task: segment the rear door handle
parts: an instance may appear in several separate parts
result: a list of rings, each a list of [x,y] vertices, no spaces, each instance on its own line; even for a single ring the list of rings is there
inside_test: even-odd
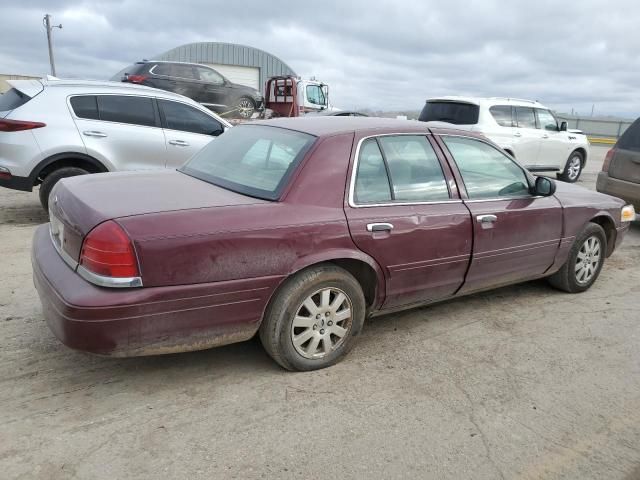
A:
[[[389,223],[371,223],[367,224],[367,231],[369,232],[390,231],[394,228],[393,224]]]
[[[492,214],[489,214],[485,215],[478,215],[477,217],[477,221],[482,224],[484,224],[493,223],[497,221],[497,216]]]
[[[179,146],[189,146],[189,143],[185,141],[181,140],[170,140],[168,143],[172,145]]]
[[[107,134],[104,133],[99,131],[83,131],[83,133],[85,136],[94,137],[107,137]]]
[[[515,135],[513,136],[517,137],[521,137],[523,135],[519,132],[517,132],[513,134]]]
[[[548,134],[544,134],[542,137],[543,139],[547,139],[549,138]]]

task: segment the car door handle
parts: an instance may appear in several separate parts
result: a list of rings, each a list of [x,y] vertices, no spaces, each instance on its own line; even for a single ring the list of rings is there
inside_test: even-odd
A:
[[[371,223],[367,224],[367,231],[370,232],[390,231],[394,228],[393,224],[389,223]]]
[[[172,145],[179,146],[189,146],[189,143],[185,141],[179,140],[170,140],[168,143]]]
[[[548,134],[544,134],[542,137],[543,139],[547,139],[549,138]]]
[[[103,137],[107,137],[107,134],[104,133],[99,131],[83,131],[83,135],[91,137],[98,137],[102,138]]]
[[[523,135],[519,132],[515,132],[514,135],[516,137],[520,137]]]
[[[477,221],[482,224],[484,224],[493,223],[497,221],[497,216],[492,214],[489,214],[485,215],[478,215],[477,217]]]

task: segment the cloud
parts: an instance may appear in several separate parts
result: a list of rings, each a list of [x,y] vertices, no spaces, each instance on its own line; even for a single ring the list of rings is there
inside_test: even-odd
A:
[[[560,111],[576,110],[587,114],[594,103],[596,113],[638,116],[640,37],[636,33],[640,4],[636,1],[619,0],[613,8],[597,1],[563,2],[540,0],[534,2],[450,0],[446,3],[433,1],[334,1],[298,2],[291,9],[272,2],[188,0],[177,1],[113,0],[90,1],[74,0],[35,0],[3,7],[0,19],[0,69],[5,73],[48,74],[47,40],[41,22],[44,13],[52,13],[55,23],[63,23],[64,28],[53,32],[58,75],[106,79],[134,61],[155,56],[178,45],[199,41],[222,41],[255,46],[278,56],[304,77],[314,75],[330,84],[333,103],[343,108],[420,109],[427,97],[452,94],[490,96],[506,96],[536,99]]]

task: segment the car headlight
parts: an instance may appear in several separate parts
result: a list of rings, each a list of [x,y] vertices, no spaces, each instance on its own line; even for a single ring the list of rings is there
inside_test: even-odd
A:
[[[621,222],[630,222],[636,220],[636,213],[633,205],[625,205],[621,210]]]

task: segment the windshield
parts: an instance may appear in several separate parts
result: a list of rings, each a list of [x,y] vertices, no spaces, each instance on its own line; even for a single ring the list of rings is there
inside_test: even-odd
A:
[[[472,104],[460,102],[446,101],[428,101],[422,111],[419,117],[419,121],[438,121],[450,123],[458,125],[472,125],[478,123],[479,111],[479,106]]]
[[[242,125],[233,128],[211,142],[199,152],[181,169],[183,173],[236,192],[269,200],[277,200],[291,175],[316,137],[304,133],[273,127],[258,125]]]

